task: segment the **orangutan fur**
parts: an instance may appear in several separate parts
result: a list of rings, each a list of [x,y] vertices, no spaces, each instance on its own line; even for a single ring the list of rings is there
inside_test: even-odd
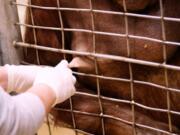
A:
[[[156,0],[114,0],[114,3],[115,1],[118,5],[119,3],[119,5],[122,9],[125,8],[128,10],[126,11],[139,11],[143,10],[148,7],[153,6],[154,6],[155,2],[156,4],[160,1]],[[125,2],[126,7],[123,7],[124,3]]]
[[[176,42],[180,42],[180,23],[166,20],[164,23],[159,19],[152,19],[128,16],[127,18],[123,15],[109,14],[97,12],[90,13],[92,12],[61,11],[63,26],[65,28],[84,29],[119,34],[119,36],[112,36],[104,34],[95,34],[83,32],[69,32],[65,31],[65,48],[76,51],[92,53],[106,54],[118,56],[128,57],[139,60],[161,63],[166,62],[167,64],[180,66],[180,48],[174,45],[166,44],[166,49],[165,48],[163,43],[136,38],[132,38],[132,35],[137,36],[141,36],[160,40],[164,40]],[[70,57],[67,57],[70,62],[71,60],[70,67],[75,68],[77,72],[92,74],[97,74],[102,76],[119,78],[130,79],[152,83],[173,88],[180,89],[180,71],[178,71],[138,64],[130,64],[126,62],[96,57],[96,61],[98,70],[95,70],[95,58],[91,56],[86,56],[74,55]],[[104,96],[120,99],[129,100],[134,99],[135,102],[148,106],[164,109],[167,109],[168,100],[167,89],[163,88],[161,89],[154,86],[151,86],[135,82],[132,84],[129,82],[110,80],[101,78],[99,81],[100,93]],[[117,11],[124,12],[123,7],[123,0],[102,0],[92,0],[92,4],[87,0],[59,0],[61,7],[70,8],[81,8],[86,9],[91,7],[95,10]],[[136,106],[135,113],[137,113],[137,121],[149,124],[155,127],[167,130],[168,122],[167,113],[163,113],[158,111],[150,111]],[[159,16],[161,15],[159,1],[157,0],[142,0],[136,1],[126,0],[127,9],[128,11],[146,15]],[[54,27],[60,28],[61,24],[58,12],[54,10],[46,10],[31,8],[35,25]],[[59,31],[35,29],[35,31],[37,38],[37,44],[45,46],[49,46],[55,48],[62,48],[62,33]],[[94,118],[87,116],[83,116],[77,115],[77,122],[86,119],[87,123],[80,124],[77,128],[97,134],[101,134],[100,128],[99,119],[98,117]],[[132,126],[119,122],[106,118],[105,122],[110,123],[106,125],[107,135],[113,130],[114,135],[132,134],[131,130]],[[163,15],[166,17],[173,17],[180,18],[180,0],[163,0],[163,6],[164,10]],[[62,54],[58,53],[43,51],[39,51],[40,64],[54,65],[64,58]],[[118,110],[113,103],[109,101],[104,101],[104,110],[114,110],[113,115],[123,116],[128,118],[129,121],[132,117],[131,110],[125,105],[120,105]],[[74,98],[75,106],[80,107],[80,111],[82,111],[86,108],[96,112],[98,111],[98,103],[91,99],[86,100],[81,96],[82,102],[78,101],[77,94]],[[96,79],[92,77],[82,76],[77,76],[78,83],[82,84],[85,88],[97,93]],[[180,112],[180,93],[178,92],[169,91],[170,109],[174,111]],[[32,4],[51,7],[57,7],[57,0],[31,0]],[[32,48],[25,51],[25,60],[31,63],[36,63],[36,53]],[[35,43],[35,40],[33,36],[33,29],[27,27],[25,35],[25,42],[31,43]],[[180,128],[180,115],[171,114],[171,121],[174,127]],[[153,134],[159,134],[146,129],[137,129],[140,135],[146,133]],[[72,124],[69,116],[67,118],[58,116],[56,120],[57,120],[66,122]],[[30,10],[27,16],[27,23],[32,24]],[[166,34],[163,36],[163,29],[162,24],[164,24]],[[92,128],[89,127],[95,123],[98,123]],[[163,50],[166,50],[166,57],[163,53]],[[134,92],[133,98],[131,92],[132,88]],[[127,34],[131,35],[128,37],[125,36]],[[59,112],[59,114],[64,114],[63,112]],[[131,69],[132,74],[129,73]],[[124,36],[120,36],[122,33]],[[166,80],[166,74],[168,79]]]
[[[74,116],[76,125],[76,129],[77,128],[96,135],[102,135],[102,127],[101,118],[97,116],[101,114],[98,98],[86,96],[84,95],[80,95],[76,95],[72,97],[73,105],[73,109],[78,112],[74,112]],[[101,101],[102,103],[104,115],[114,116],[115,117],[131,123],[133,120],[133,116],[134,114],[136,123],[141,124],[162,130],[167,131],[169,130],[168,124],[156,121],[156,120],[145,115],[139,112],[135,112],[135,114],[132,113],[132,109],[130,105],[124,103],[120,103],[103,99]],[[104,121],[105,133],[108,135],[133,135],[133,128],[132,124],[128,124],[121,121],[104,116]],[[71,128],[73,124],[72,121],[72,114],[69,112],[63,111],[59,111],[58,108],[70,109],[70,105],[69,100],[59,105],[58,105],[52,110],[51,114],[53,114],[55,123],[60,126],[64,126],[64,122],[66,122],[65,125],[72,125],[70,126]],[[163,133],[138,126],[136,126],[136,134],[139,135],[166,135],[166,133]],[[91,90],[86,89],[81,86],[77,86],[78,91],[94,94]],[[172,127],[175,134],[176,133],[180,133],[179,129],[175,127]],[[77,111],[90,113],[96,115],[90,115],[78,113],[79,112]],[[58,120],[61,119],[61,121]]]

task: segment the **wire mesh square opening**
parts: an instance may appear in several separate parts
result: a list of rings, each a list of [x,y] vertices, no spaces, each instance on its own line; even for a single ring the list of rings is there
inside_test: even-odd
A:
[[[13,5],[26,8],[26,18],[24,22],[20,21],[15,24],[24,29],[22,36],[22,41],[16,41],[14,45],[24,48],[24,59],[21,63],[28,64],[50,65],[53,66],[63,59],[67,59],[73,69],[73,73],[77,78],[77,93],[69,100],[57,106],[51,111],[58,126],[62,122],[71,126],[77,133],[103,135],[123,135],[148,134],[153,135],[180,134],[180,107],[179,103],[180,99],[180,31],[177,30],[180,28],[180,1],[176,0],[141,0],[137,1],[125,0],[116,0],[112,1],[108,0],[100,1],[102,0],[49,0],[45,1],[41,0],[28,0],[27,4],[20,1],[13,1]]]

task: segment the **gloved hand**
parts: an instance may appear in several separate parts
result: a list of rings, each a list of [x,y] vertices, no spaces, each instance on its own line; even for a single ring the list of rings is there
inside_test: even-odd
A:
[[[35,78],[37,74],[43,67],[37,66],[31,65],[33,66],[19,65],[5,65],[5,68],[7,71],[8,76],[7,91],[8,92],[14,91],[19,93],[22,92],[23,92],[29,89],[33,84]]]
[[[39,72],[38,73],[36,77],[33,85],[43,84],[49,86],[55,94],[56,96],[56,100],[54,105],[58,103],[60,103],[64,101],[74,94],[75,93],[75,89],[74,85],[76,81],[76,79],[72,74],[72,72],[70,68],[68,68],[68,62],[64,60],[63,60],[54,68],[45,68],[43,69]]]

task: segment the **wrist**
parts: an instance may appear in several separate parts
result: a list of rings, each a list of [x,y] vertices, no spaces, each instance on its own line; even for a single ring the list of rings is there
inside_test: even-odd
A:
[[[56,100],[56,96],[54,92],[51,87],[47,86],[49,85],[42,84],[38,84],[33,86],[26,92],[29,92],[36,95],[37,96],[38,96],[44,105],[46,109],[47,114],[49,111],[50,111]]]
[[[7,71],[5,67],[0,67],[0,84],[2,88],[6,90],[7,89],[8,79],[8,75]]]

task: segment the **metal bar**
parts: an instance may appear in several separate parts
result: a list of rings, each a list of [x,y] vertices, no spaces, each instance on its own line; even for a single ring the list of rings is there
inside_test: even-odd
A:
[[[60,10],[58,10],[59,19],[61,28],[61,36],[62,40],[61,38],[62,42],[62,49],[65,49],[65,39],[64,30],[64,26],[62,16],[62,14]],[[59,9],[60,7],[60,2],[61,1],[57,0],[57,5]],[[65,60],[66,58],[65,54],[64,53],[63,56]]]
[[[14,43],[12,43],[16,46],[23,47],[35,48],[41,50],[46,50],[54,52],[64,53],[80,55],[84,56],[88,56],[100,58],[115,60],[125,62],[136,64],[142,65],[155,67],[160,68],[167,68],[167,69],[180,71],[180,67],[178,66],[170,65],[162,63],[153,62],[141,60],[133,59],[134,58],[129,58],[121,56],[110,55],[104,54],[95,53],[87,52],[82,52],[70,50],[66,50],[54,48],[48,47],[32,44],[20,42],[14,41]]]
[[[156,131],[160,133],[166,134],[169,135],[179,135],[177,134],[173,134],[170,132],[163,130],[152,127],[149,126],[136,123],[136,126],[139,127],[151,130]]]
[[[125,120],[121,118],[110,115],[108,115],[104,114],[104,115],[92,113],[85,112],[76,110],[73,110],[74,113],[85,115],[89,116],[98,117],[102,117],[112,119],[123,123],[125,124],[132,125],[134,124],[130,121]],[[163,133],[169,135],[179,135],[177,134],[173,134],[167,131],[155,128],[147,125],[143,125],[139,123],[136,122],[135,124],[137,127],[144,128],[154,131],[156,131],[160,133]],[[70,110],[66,109],[58,108],[54,108],[54,110],[66,112],[71,112]]]
[[[49,116],[49,114],[47,114],[46,117],[47,124],[49,133],[49,135],[52,135],[50,123]]]
[[[102,104],[100,96],[101,96],[101,92],[100,87],[99,78],[96,78],[96,85],[97,89],[98,101],[101,113],[100,118],[101,118],[101,119],[102,135],[105,135],[106,134],[105,130],[105,126],[103,117],[101,117],[101,115],[105,114],[104,113]],[[94,16],[93,9],[92,0],[89,0],[90,9],[91,11],[90,10],[91,15],[91,19],[92,23],[91,21],[92,26],[92,37],[93,45],[92,43],[93,47],[93,53],[96,53],[96,36],[94,32],[93,34],[93,31],[95,31]],[[99,70],[97,64],[98,66],[97,58],[94,58],[95,70],[95,74],[98,75],[99,75]]]
[[[127,51],[127,57],[129,58],[131,54],[130,47],[129,38],[128,34],[129,36],[129,31],[128,20],[128,16],[126,14],[127,12],[126,1],[124,0],[123,1],[124,16],[125,26],[126,41]],[[130,87],[131,101],[134,102],[134,89],[133,78],[132,63],[128,63],[129,72],[130,78]],[[135,135],[136,135],[136,129],[135,122],[136,124],[135,113],[135,108],[134,104],[131,104],[132,116],[132,127],[133,129],[132,134]]]
[[[92,33],[100,35],[113,36],[122,37],[122,38],[124,37],[125,39],[126,35],[125,34],[117,33],[106,32],[98,31],[94,31],[86,29],[82,29],[68,28],[63,28],[65,29],[54,27],[39,26],[37,25],[33,26],[33,25],[18,23],[15,24],[17,25],[21,25],[27,27],[39,29],[53,30],[60,31],[65,30],[63,31],[74,32],[79,32]],[[171,45],[180,46],[180,43],[179,42],[165,41],[164,41],[160,39],[150,38],[151,37],[138,36],[129,34],[128,37],[134,39],[144,40],[149,41],[160,43]]]
[[[64,51],[65,47],[65,41],[64,28],[64,24],[63,23],[61,10],[58,10],[59,22],[60,22],[61,30],[61,37],[62,43],[61,41],[62,45],[62,48]],[[71,96],[69,100],[70,102],[71,116],[72,118],[73,128],[76,129],[76,122],[75,117],[73,111],[73,102]],[[61,7],[60,2],[61,1],[57,0],[57,7],[60,8]],[[66,55],[64,52],[63,55],[64,59],[66,59]],[[75,129],[75,134],[77,135],[77,131]]]
[[[29,8],[31,20],[32,26],[36,25],[35,24],[34,19],[32,8],[32,7]],[[33,28],[33,34],[34,40],[34,44],[37,44],[37,41],[36,30],[37,29]],[[37,64],[40,65],[40,61],[39,56],[38,49],[35,48],[36,56]],[[31,6],[31,0],[28,0],[28,1]]]
[[[93,135],[95,134],[88,133],[79,129],[74,129],[75,131],[84,135]]]
[[[164,12],[163,1],[161,0],[159,0],[160,7],[161,21],[162,37],[163,41],[166,41],[166,34],[165,23],[163,17],[164,19]],[[171,102],[170,99],[170,91],[167,91],[167,98],[166,96],[167,101],[167,105],[168,113],[167,112],[168,118],[169,132],[173,133],[172,132],[172,123],[170,111],[171,110],[170,103]],[[169,87],[168,74],[168,72],[166,68],[164,70],[165,86],[167,88]],[[163,45],[163,56],[164,62],[166,65],[167,57],[167,46],[165,45]]]
[[[150,19],[161,20],[161,17],[160,16],[146,15],[134,13],[130,13],[126,12],[126,13],[118,11],[119,12],[115,11],[99,10],[93,9],[92,12],[106,14],[122,15],[124,15],[134,17],[143,18]],[[87,12],[91,12],[91,10],[90,9],[76,8],[69,8],[63,7],[59,8],[55,7],[47,7],[34,5],[24,4],[16,2],[13,2],[13,4],[21,6],[31,7],[34,8],[46,10],[55,10],[70,11],[78,11]],[[166,17],[162,18],[166,21],[180,22],[180,18]]]
[[[159,108],[151,107],[138,103],[134,101],[133,102],[128,100],[117,99],[106,97],[101,96],[100,98],[105,99],[105,100],[114,101],[120,103],[130,104],[134,104],[134,105],[143,109],[144,109],[157,112],[168,113],[168,110],[167,109],[163,109]],[[98,96],[93,95],[91,96],[91,94],[84,93],[80,92],[75,93],[77,94],[82,93],[80,95],[90,96],[90,97],[95,97],[99,98]],[[175,111],[171,110],[170,109],[169,113],[177,115],[180,115],[180,112]],[[66,109],[69,111],[72,111],[68,109]]]

